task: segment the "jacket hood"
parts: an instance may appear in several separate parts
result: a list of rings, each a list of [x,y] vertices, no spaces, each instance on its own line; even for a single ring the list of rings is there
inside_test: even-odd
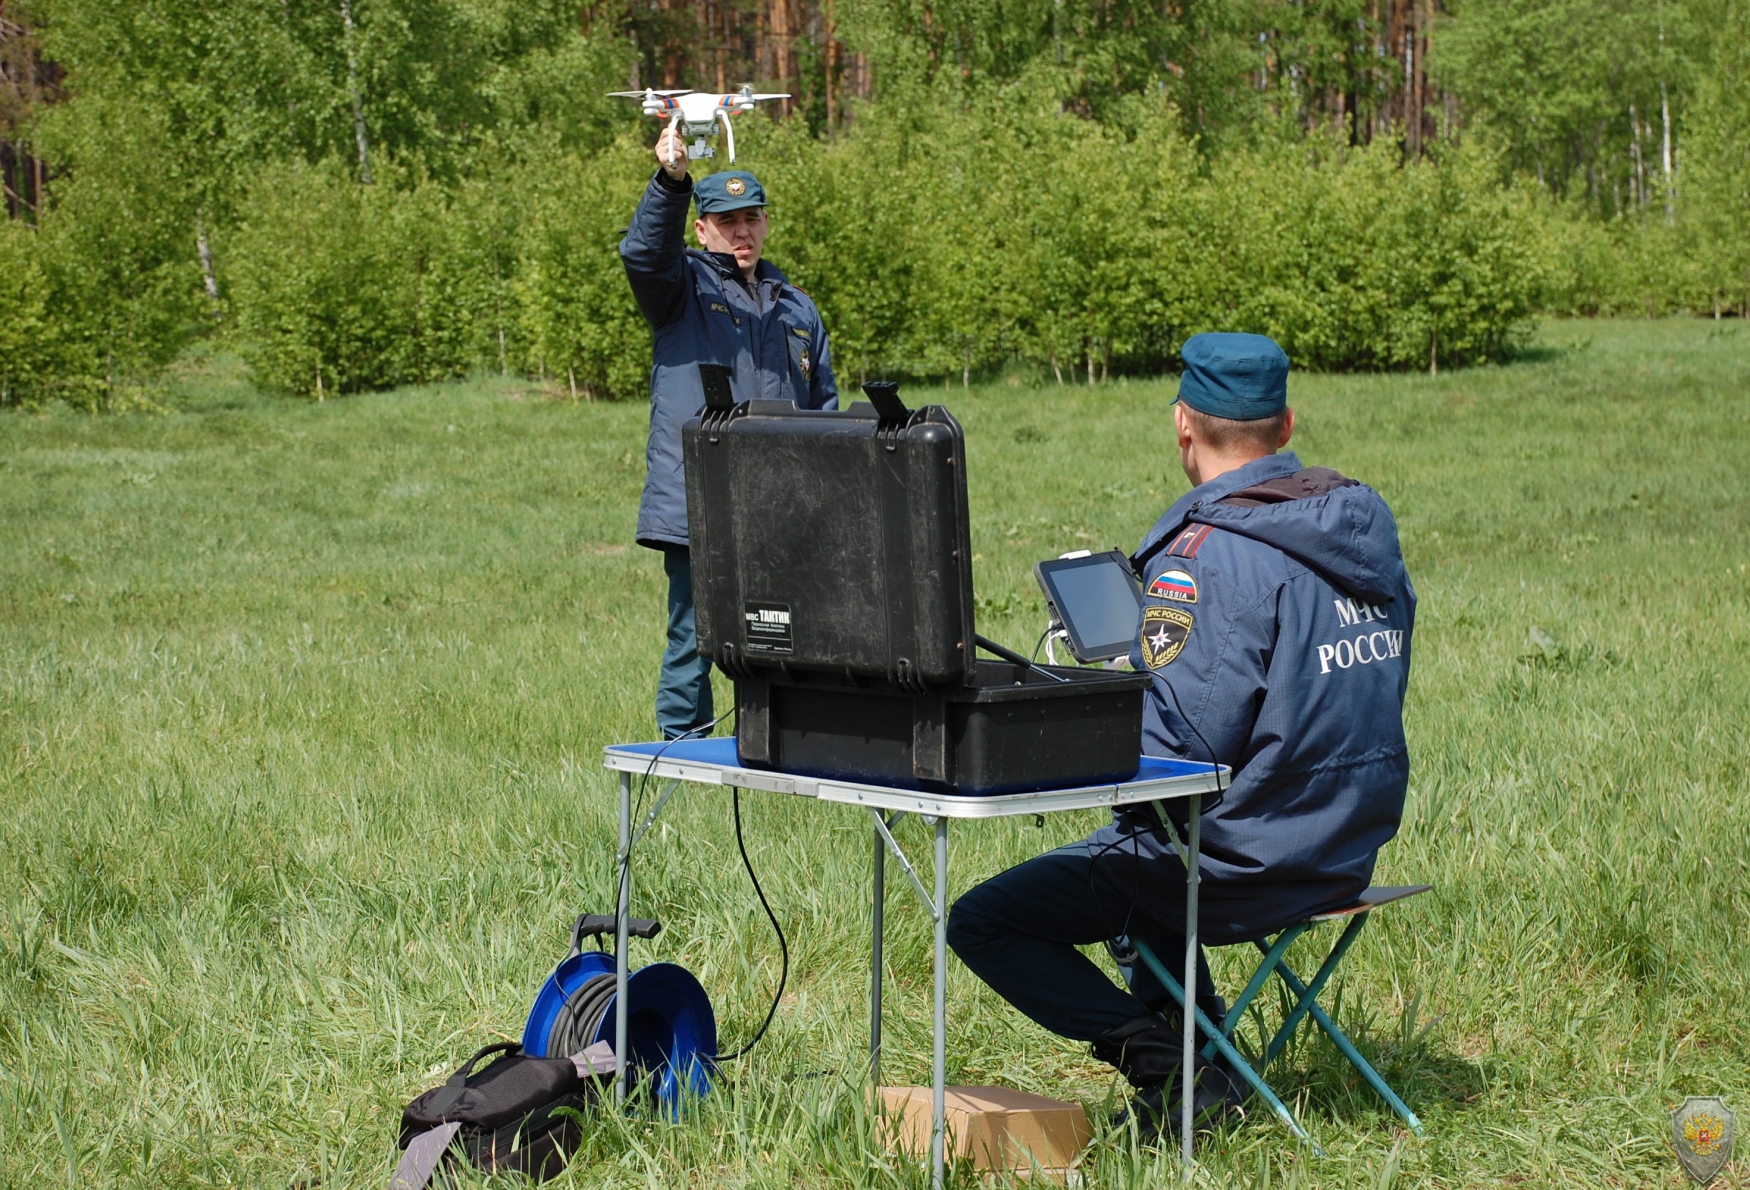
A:
[[[1251,507],[1224,506],[1220,501],[1239,490],[1304,470],[1293,451],[1257,459],[1192,490],[1179,499],[1145,539],[1136,557],[1144,560],[1189,523],[1205,524],[1257,540],[1273,547],[1316,572],[1352,596],[1378,605],[1388,602],[1408,586],[1395,521],[1383,498],[1368,485],[1353,482],[1316,496]]]

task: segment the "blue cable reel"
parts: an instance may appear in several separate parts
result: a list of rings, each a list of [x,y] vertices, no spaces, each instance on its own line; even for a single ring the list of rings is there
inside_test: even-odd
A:
[[[678,1118],[684,1096],[707,1094],[718,1053],[716,1023],[708,995],[694,975],[678,964],[659,962],[633,970],[628,977],[628,1056],[623,1060],[651,1082],[655,1097],[670,1118]],[[567,1057],[596,1042],[614,1043],[616,1007],[615,954],[599,949],[583,952],[584,936],[600,937],[617,932],[616,918],[608,915],[580,915],[573,929],[569,952],[544,983],[531,1008],[522,1039],[523,1053],[538,1057]],[[650,919],[628,919],[628,935],[652,939],[662,927]]]

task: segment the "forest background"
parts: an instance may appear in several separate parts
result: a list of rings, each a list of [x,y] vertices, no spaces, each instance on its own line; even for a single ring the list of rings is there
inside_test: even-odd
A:
[[[316,398],[486,370],[535,376],[577,398],[642,396],[650,348],[613,250],[650,171],[656,124],[606,91],[648,85],[789,90],[795,98],[742,123],[737,142],[774,197],[770,255],[823,306],[842,382],[878,373],[954,383],[1016,369],[1069,384],[1170,368],[1186,336],[1216,327],[1271,333],[1304,368],[1431,370],[1510,354],[1537,312],[1735,315],[1750,313],[1750,0],[313,0],[0,0],[0,405],[59,399],[99,409],[150,403],[163,368],[198,339],[218,338],[242,351],[259,386]]]

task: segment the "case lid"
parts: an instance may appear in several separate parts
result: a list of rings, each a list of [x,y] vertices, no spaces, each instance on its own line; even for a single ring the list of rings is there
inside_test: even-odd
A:
[[[963,432],[947,410],[936,405],[907,412],[890,385],[871,392],[888,416],[861,402],[842,412],[806,411],[782,401],[753,401],[707,411],[683,429],[696,620],[701,651],[733,677],[821,670],[919,692],[966,685],[976,673],[970,541]]]

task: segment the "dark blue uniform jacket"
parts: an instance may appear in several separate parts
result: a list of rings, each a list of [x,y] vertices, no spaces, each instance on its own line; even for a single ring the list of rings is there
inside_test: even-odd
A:
[[[1203,929],[1210,943],[1238,942],[1351,899],[1370,883],[1377,851],[1399,828],[1407,789],[1408,755],[1402,721],[1416,602],[1390,510],[1376,491],[1323,468],[1304,469],[1294,453],[1262,458],[1187,492],[1149,532],[1135,556],[1147,598],[1133,664],[1155,675],[1144,716],[1144,753],[1194,759],[1216,758],[1234,768],[1232,782],[1201,826]],[[1123,813],[1089,842],[1095,849],[1111,844],[1127,863],[1135,846],[1144,861],[1171,857],[1169,841],[1140,813]]]
[[[769,262],[760,261],[752,288],[745,284],[732,254],[687,249],[684,234],[693,189],[690,177],[678,183],[659,170],[646,190],[619,249],[636,301],[653,330],[650,432],[647,449],[647,474],[637,526],[637,541],[652,548],[689,543],[680,427],[700,411],[705,401],[697,366],[701,362],[731,366],[734,399],[786,399],[808,409],[836,409],[837,394],[825,329],[814,303]]]

